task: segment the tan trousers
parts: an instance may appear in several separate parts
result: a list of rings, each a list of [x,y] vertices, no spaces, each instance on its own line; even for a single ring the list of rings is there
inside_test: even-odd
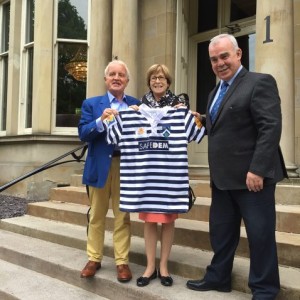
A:
[[[112,208],[114,215],[114,223],[113,240],[115,261],[116,265],[124,264],[128,264],[129,259],[128,259],[130,244],[131,233],[130,228],[130,218],[129,213],[124,213],[119,210],[120,189],[120,157],[113,157],[112,163],[106,183],[104,188],[96,188],[89,185],[89,196],[91,208],[90,211],[90,219],[88,231],[87,246],[87,255],[91,261],[101,262],[103,257],[105,229],[105,223],[106,217],[109,207],[109,201],[111,198],[112,204]]]

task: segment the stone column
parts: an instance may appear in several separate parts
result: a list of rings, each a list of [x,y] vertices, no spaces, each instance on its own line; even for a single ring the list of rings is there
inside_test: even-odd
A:
[[[298,177],[298,174],[295,172],[297,168],[295,164],[295,133],[294,96],[294,74],[293,76],[294,64],[293,37],[293,1],[289,0],[275,0],[269,1],[261,0],[257,0],[256,21],[256,51],[255,55],[256,65],[256,70],[259,72],[272,74],[275,78],[277,82],[281,99],[282,115],[283,126],[281,140],[281,146],[287,169],[290,177]]]
[[[90,41],[88,51],[88,69],[87,92],[87,97],[93,96],[105,93],[106,89],[104,81],[104,70],[109,61],[111,61],[112,57],[112,0],[98,0],[96,1],[91,1],[91,13],[89,26],[90,34]]]
[[[138,0],[113,0],[113,38],[112,53],[114,57],[116,56],[127,64],[130,72],[130,81],[128,86],[126,90],[126,94],[137,96],[137,75],[138,65],[137,56],[138,46],[137,42],[138,22]]]
[[[20,58],[21,36],[21,25],[22,1],[11,1],[10,8],[10,21],[9,52],[9,56],[7,86],[7,111],[6,134],[9,135],[18,135],[19,104],[19,100],[20,72]]]
[[[53,72],[53,22],[44,20],[54,20],[54,1],[50,0],[45,0],[41,2],[37,1],[35,7],[34,42],[34,56],[33,79],[33,101],[32,124],[32,134],[41,133],[45,133],[47,134],[51,132],[52,90],[52,80],[51,80]]]

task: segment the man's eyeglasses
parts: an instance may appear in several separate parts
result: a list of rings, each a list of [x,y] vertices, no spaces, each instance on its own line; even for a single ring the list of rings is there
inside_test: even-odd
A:
[[[167,79],[165,77],[161,76],[151,76],[150,80],[153,82],[157,81],[157,80],[161,81],[165,81]]]

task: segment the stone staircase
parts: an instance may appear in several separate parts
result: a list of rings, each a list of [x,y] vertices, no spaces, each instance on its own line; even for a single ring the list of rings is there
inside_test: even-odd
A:
[[[210,203],[210,188],[207,180],[203,179],[190,180],[197,197],[195,204],[191,211],[176,221],[175,239],[169,263],[169,269],[174,279],[174,285],[170,288],[162,287],[158,279],[153,281],[148,286],[141,288],[136,287],[136,278],[143,274],[145,263],[143,232],[143,222],[139,220],[137,214],[131,214],[132,230],[132,242],[130,256],[130,266],[134,274],[132,282],[122,284],[117,281],[113,255],[112,239],[113,217],[111,210],[107,214],[105,245],[105,257],[101,269],[92,280],[81,279],[79,274],[87,259],[86,252],[86,233],[88,202],[85,187],[81,185],[81,175],[72,175],[71,186],[51,189],[50,201],[29,204],[27,214],[21,217],[0,220],[0,260],[1,272],[0,299],[150,299],[190,299],[251,299],[250,291],[247,285],[249,265],[247,239],[243,226],[241,232],[241,238],[234,264],[232,284],[234,290],[230,293],[206,292],[191,291],[185,287],[187,279],[202,277],[212,256],[208,232],[208,219]],[[276,192],[277,230],[276,234],[280,266],[281,290],[278,300],[300,300],[300,184],[291,182],[279,184]]]

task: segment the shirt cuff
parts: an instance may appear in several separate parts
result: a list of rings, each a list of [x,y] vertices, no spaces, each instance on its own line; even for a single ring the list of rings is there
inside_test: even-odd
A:
[[[96,124],[98,133],[99,132],[103,132],[105,130],[103,124],[102,119],[101,121],[101,117],[100,116],[97,120],[96,118]]]

